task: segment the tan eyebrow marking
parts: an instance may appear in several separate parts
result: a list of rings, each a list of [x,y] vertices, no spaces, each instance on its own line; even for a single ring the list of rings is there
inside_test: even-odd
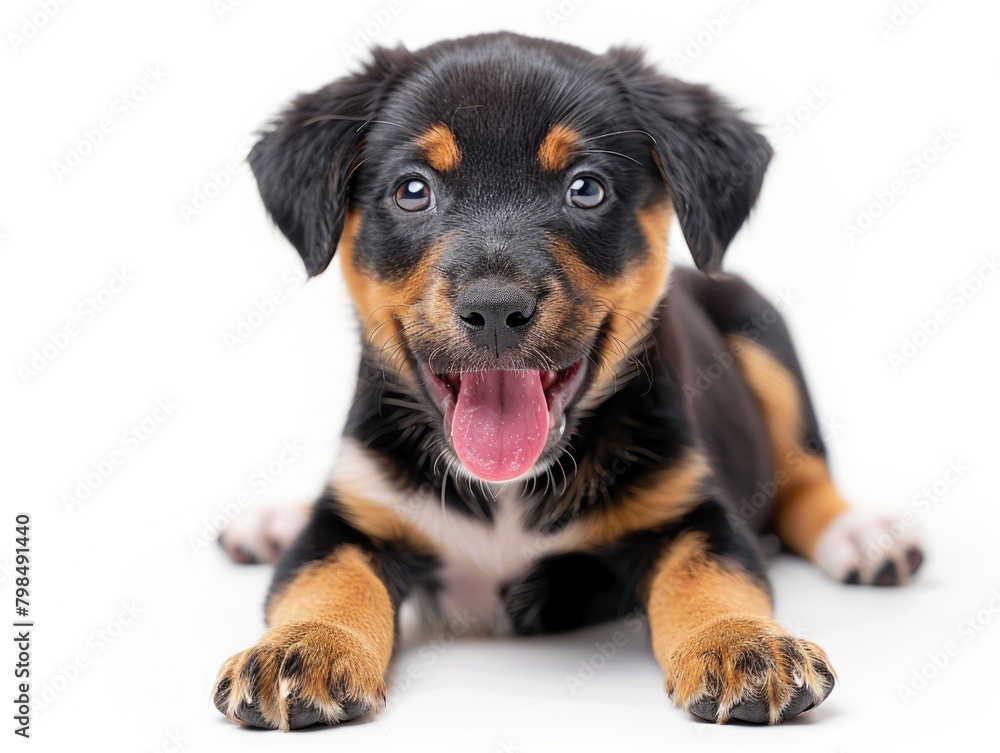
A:
[[[454,134],[444,123],[438,123],[428,129],[415,140],[416,145],[420,149],[428,163],[432,168],[440,172],[446,172],[457,168],[461,161],[461,152]]]
[[[550,130],[543,141],[538,151],[537,157],[543,168],[552,171],[558,171],[564,169],[568,164],[576,149],[577,144],[582,140],[578,132],[563,124],[555,124]]]

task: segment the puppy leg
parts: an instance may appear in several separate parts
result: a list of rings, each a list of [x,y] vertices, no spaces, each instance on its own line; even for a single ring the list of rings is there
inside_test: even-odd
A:
[[[317,503],[308,526],[279,563],[266,608],[269,629],[254,646],[231,657],[222,665],[213,693],[215,706],[233,722],[258,727],[286,730],[322,723],[332,724],[378,710],[384,705],[386,693],[384,675],[392,653],[397,609],[423,569],[432,560],[416,548],[423,542],[408,542],[404,525],[383,526],[384,537],[376,537],[357,526],[345,504],[328,496]]]
[[[771,618],[771,600],[765,584],[736,561],[719,553],[703,533],[687,531],[669,544],[652,572],[647,608],[654,652],[666,675],[666,688],[674,704],[702,718],[721,723],[734,719],[756,723],[779,723],[822,703],[834,685],[834,675],[823,650],[813,643],[797,638]]]
[[[768,338],[782,337],[787,343],[776,351],[785,354],[781,360],[762,344],[740,336],[730,336],[731,347],[763,410],[773,447],[778,485],[776,521],[777,533],[788,548],[813,562],[830,577],[844,582],[878,585],[897,585],[910,579],[922,565],[923,555],[919,543],[910,531],[893,516],[852,510],[832,483],[812,408],[802,382],[796,375],[799,370],[785,330],[777,327],[768,333]]]

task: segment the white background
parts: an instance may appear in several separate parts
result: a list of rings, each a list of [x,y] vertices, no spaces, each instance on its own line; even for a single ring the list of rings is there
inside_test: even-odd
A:
[[[958,309],[958,290],[996,253],[998,141],[996,2],[853,0],[826,5],[785,0],[641,3],[603,1],[477,4],[405,0],[344,3],[264,2],[69,3],[46,19],[44,2],[11,1],[0,14],[3,117],[0,159],[0,409],[2,620],[12,622],[14,513],[32,514],[33,694],[49,704],[35,711],[28,749],[129,751],[180,750],[689,750],[905,751],[954,748],[995,714],[1000,634],[1000,557],[996,473],[998,279],[988,280]],[[269,568],[232,566],[214,545],[198,545],[244,494],[253,504],[309,498],[319,489],[338,441],[355,368],[355,330],[335,271],[301,287],[299,258],[267,220],[246,169],[227,170],[245,154],[248,139],[294,92],[314,89],[358,64],[350,50],[374,12],[389,20],[371,35],[378,43],[416,48],[444,37],[503,28],[562,39],[596,51],[624,42],[642,45],[666,72],[710,84],[737,101],[771,138],[777,152],[752,221],[736,240],[726,264],[774,295],[783,294],[842,486],[860,506],[913,511],[927,542],[928,564],[916,585],[897,590],[869,590],[832,585],[802,562],[782,558],[773,570],[780,619],[828,649],[841,679],[823,708],[781,728],[717,727],[696,722],[670,707],[644,635],[636,635],[574,693],[567,683],[621,625],[555,639],[423,645],[411,637],[389,679],[394,688],[388,709],[372,722],[289,735],[241,730],[226,723],[210,704],[209,691],[220,661],[257,638]],[[229,347],[225,336],[276,290],[284,300],[245,342]],[[948,319],[901,367],[888,358],[940,308]],[[845,230],[897,180],[903,191],[853,243]],[[83,503],[68,511],[66,497],[115,451],[120,462]],[[286,440],[303,449],[271,484],[252,474],[277,458]],[[35,354],[75,325],[75,335],[30,375]],[[13,698],[13,651],[5,639],[2,699]],[[934,676],[912,698],[900,697],[916,672]],[[131,281],[118,293],[101,292],[122,269]],[[11,740],[13,705],[5,701],[1,735]],[[145,419],[152,430],[139,442],[124,435]],[[85,140],[104,118],[107,133],[89,150]],[[687,252],[675,228],[671,253],[683,262]],[[169,416],[155,411],[157,399],[173,402]],[[966,469],[945,483],[949,463]]]

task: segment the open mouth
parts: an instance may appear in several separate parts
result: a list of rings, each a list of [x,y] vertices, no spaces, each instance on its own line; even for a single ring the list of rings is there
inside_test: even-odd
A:
[[[444,428],[458,457],[472,474],[487,481],[500,482],[514,479],[529,472],[553,437],[557,440],[564,432],[566,423],[565,410],[585,378],[586,362],[582,359],[562,370],[497,370],[436,374],[421,364],[428,391],[438,404],[444,417]]]

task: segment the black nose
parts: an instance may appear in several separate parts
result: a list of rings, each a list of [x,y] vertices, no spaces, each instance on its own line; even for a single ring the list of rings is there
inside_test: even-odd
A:
[[[456,302],[456,313],[465,326],[473,343],[480,347],[489,348],[499,357],[505,350],[517,346],[523,339],[535,314],[537,301],[533,294],[515,285],[484,282],[477,282],[470,285],[461,293]]]

